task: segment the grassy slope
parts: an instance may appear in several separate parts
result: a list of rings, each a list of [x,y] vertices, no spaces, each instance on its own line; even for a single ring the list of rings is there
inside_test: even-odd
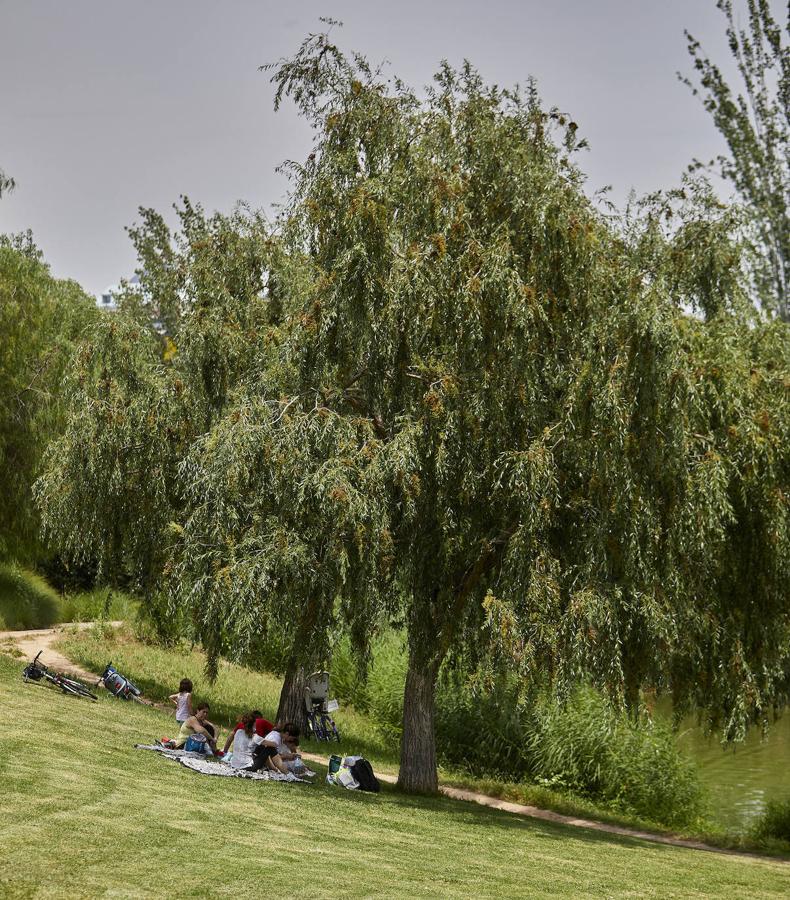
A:
[[[22,683],[21,662],[0,655],[0,732],[3,736],[0,775],[0,895],[4,897],[95,897],[109,892],[117,896],[222,896],[261,891],[268,896],[338,897],[621,896],[691,897],[696,896],[785,897],[790,883],[790,869],[775,862],[736,859],[626,840],[519,818],[500,812],[444,799],[410,799],[388,788],[377,798],[325,786],[265,784],[203,777],[131,745],[158,735],[166,721],[162,712],[103,696],[98,704],[64,696],[49,688]]]
[[[216,684],[207,685],[203,674],[205,658],[202,652],[183,648],[168,650],[139,643],[127,628],[115,629],[103,627],[86,631],[69,633],[57,644],[64,655],[92,671],[100,672],[109,660],[137,683],[151,699],[164,700],[173,692],[182,677],[189,677],[195,682],[195,699],[206,699],[211,703],[213,720],[225,726],[253,704],[271,718],[275,716],[281,683],[279,679],[265,673],[252,673],[247,669],[223,662]],[[588,818],[648,831],[670,833],[669,829],[656,823],[608,809],[576,795],[526,783],[512,784],[473,777],[461,772],[442,768],[440,775],[443,783],[484,793],[573,816]],[[340,750],[347,753],[359,753],[369,758],[377,771],[398,774],[398,745],[384,738],[368,717],[346,706],[335,715],[343,738]],[[756,841],[747,836],[737,836],[701,827],[685,831],[684,836],[721,846],[779,855],[787,855],[788,845],[768,840]],[[325,753],[326,746],[307,743],[305,749]],[[165,726],[162,733],[169,734],[169,726]]]
[[[60,599],[58,594],[43,578],[28,570],[21,568],[14,564],[0,564],[0,630],[17,630],[49,627],[52,623],[58,621]]]

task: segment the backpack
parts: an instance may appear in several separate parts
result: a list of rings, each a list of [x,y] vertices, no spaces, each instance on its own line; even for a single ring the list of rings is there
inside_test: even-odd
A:
[[[377,793],[380,791],[380,784],[374,773],[370,764],[366,759],[360,758],[351,766],[350,771],[353,777],[358,784],[358,790]]]
[[[203,734],[192,734],[187,739],[183,748],[187,752],[196,752],[205,754],[207,749],[206,738]]]

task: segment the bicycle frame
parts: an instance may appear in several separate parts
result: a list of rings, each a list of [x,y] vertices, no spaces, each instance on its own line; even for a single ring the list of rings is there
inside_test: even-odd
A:
[[[43,651],[39,651],[33,661],[27,665],[23,671],[23,678],[26,683],[32,680],[38,682],[43,678],[54,686],[60,688],[62,692],[77,696],[84,696],[95,701],[99,698],[94,695],[80,682],[61,673],[54,673],[45,665],[38,661]]]

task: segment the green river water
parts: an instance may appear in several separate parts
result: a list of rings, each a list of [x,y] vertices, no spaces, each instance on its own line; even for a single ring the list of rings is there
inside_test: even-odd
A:
[[[790,709],[773,724],[764,740],[758,728],[749,733],[745,742],[731,747],[723,747],[716,738],[706,738],[693,719],[681,724],[678,740],[680,747],[696,761],[701,779],[707,791],[711,815],[717,822],[735,832],[744,832],[762,812],[767,801],[773,799],[790,799]]]

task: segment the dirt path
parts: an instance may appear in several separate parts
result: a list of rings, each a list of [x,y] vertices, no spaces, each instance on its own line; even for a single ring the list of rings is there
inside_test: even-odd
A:
[[[746,861],[776,862],[790,865],[790,860],[763,856],[756,854],[723,849],[697,841],[653,833],[565,815],[531,806],[508,801],[473,791],[440,785],[439,792],[452,799],[475,803],[514,814],[568,826],[581,828],[678,847],[704,851],[737,857]],[[0,631],[0,648],[11,646],[21,651],[25,659],[32,659],[38,651],[42,650],[41,661],[47,666],[92,681],[98,677],[98,673],[90,673],[73,664],[51,647],[65,628],[88,628],[94,623],[82,623],[77,625],[59,626],[55,628],[25,631]],[[324,764],[327,759],[323,756],[305,752],[303,756],[306,760]],[[395,775],[381,774],[377,778],[393,785],[397,780]],[[150,701],[145,701],[148,705],[170,712],[170,708]],[[115,622],[109,624],[118,625],[123,623]]]
[[[31,660],[41,651],[40,661],[45,665],[57,671],[94,682],[98,678],[98,674],[90,673],[74,664],[57,651],[52,646],[66,628],[76,628],[80,630],[91,627],[93,623],[78,623],[46,629],[15,631],[0,631],[0,647],[7,647],[21,654],[20,659]],[[123,623],[113,622],[112,625],[119,625]]]

